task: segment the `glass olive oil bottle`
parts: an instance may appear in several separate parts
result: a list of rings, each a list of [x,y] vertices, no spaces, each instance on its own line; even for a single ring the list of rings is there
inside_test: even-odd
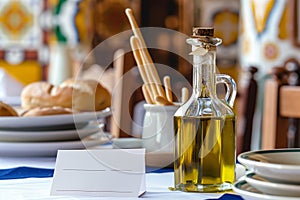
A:
[[[234,81],[230,76],[221,74],[216,74],[216,46],[221,44],[221,39],[213,37],[214,28],[194,28],[192,37],[187,39],[187,43],[192,44],[193,66],[193,93],[190,99],[178,109],[174,116],[175,146],[175,156],[174,169],[175,189],[183,191],[200,192],[213,192],[229,190],[234,181],[235,177],[236,135],[235,128],[235,116],[232,110],[233,103],[236,95],[236,85]],[[216,92],[216,84],[223,83],[226,87],[226,94],[224,99],[218,99]]]

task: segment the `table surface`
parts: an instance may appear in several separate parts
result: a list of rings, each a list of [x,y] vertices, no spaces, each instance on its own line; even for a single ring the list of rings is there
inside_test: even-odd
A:
[[[57,199],[61,200],[66,199],[116,199],[116,200],[121,198],[93,197],[76,197],[50,196],[50,190],[52,181],[52,177],[55,166],[55,157],[26,157],[22,158],[0,157],[0,200],[17,199],[23,200],[32,199],[36,200],[41,199]],[[167,188],[173,185],[173,174],[172,169],[168,172],[158,173],[146,173],[146,193],[140,198],[155,199],[195,199],[199,200],[206,199],[233,199],[231,195],[219,193],[191,193],[176,191],[171,191]],[[241,199],[238,195],[236,199]],[[126,199],[135,199],[133,198],[123,198]]]

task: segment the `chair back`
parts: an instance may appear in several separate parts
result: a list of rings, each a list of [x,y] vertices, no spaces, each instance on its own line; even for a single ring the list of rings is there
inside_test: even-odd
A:
[[[299,132],[300,106],[299,102],[300,96],[300,85],[299,72],[300,68],[298,62],[293,60],[287,62],[283,67],[279,67],[273,68],[272,77],[271,79],[267,80],[265,87],[264,108],[263,116],[262,137],[262,149],[286,148],[293,147],[300,147],[299,136]]]
[[[255,79],[255,75],[258,70],[256,67],[250,66],[252,67],[249,67],[246,73],[248,74],[247,79],[244,79],[240,86],[237,106],[238,104],[238,111],[237,116],[239,120],[237,122],[238,129],[237,136],[237,152],[238,154],[243,152],[248,151],[251,149],[251,144],[253,128],[253,120],[255,112],[256,105],[257,93],[258,85]]]

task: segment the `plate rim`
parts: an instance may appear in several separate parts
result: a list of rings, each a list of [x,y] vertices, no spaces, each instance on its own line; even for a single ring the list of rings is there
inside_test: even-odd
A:
[[[37,146],[50,145],[54,145],[54,146],[59,144],[63,144],[82,143],[82,144],[87,143],[99,142],[103,139],[96,138],[98,139],[91,139],[92,137],[92,135],[85,138],[77,140],[73,140],[59,141],[54,141],[36,142],[8,142],[0,141],[0,144],[12,145],[13,144],[20,146],[33,145]],[[105,133],[103,132],[103,134],[107,134]]]
[[[243,195],[245,195],[253,198],[253,197],[262,199],[275,200],[299,200],[299,197],[281,196],[267,194],[261,193],[253,192],[243,189],[237,186],[239,185],[243,185],[248,184],[250,187],[255,188],[249,184],[246,180],[240,180],[236,182],[235,182],[232,187],[234,192],[243,197]]]
[[[253,178],[254,175],[259,176],[257,177],[265,178],[260,175],[259,175],[254,172],[253,172],[246,174],[245,177],[246,182],[250,184],[250,185],[258,190],[261,190],[256,188],[262,185],[266,188],[267,187],[270,189],[274,190],[278,190],[287,192],[292,191],[299,191],[299,195],[300,193],[300,185],[298,185],[290,183],[291,184],[287,183],[275,182],[265,181]],[[256,185],[257,185],[257,187],[253,186]]]
[[[81,128],[70,129],[64,130],[42,131],[22,131],[16,130],[18,131],[11,130],[13,131],[7,130],[0,130],[0,142],[45,142],[60,141],[75,140],[74,138],[84,139],[86,137],[96,133],[102,130],[102,128],[98,124],[94,123],[90,123],[85,126]],[[37,139],[31,140],[34,137],[38,137]],[[23,139],[27,137],[29,138],[27,139]],[[45,139],[39,139],[43,137]]]
[[[99,138],[93,139],[93,134],[89,136],[88,136],[83,139],[77,140],[58,141],[42,142],[0,142],[1,149],[5,148],[6,150],[3,152],[2,150],[1,157],[3,153],[8,153],[7,146],[16,146],[16,145],[20,148],[14,149],[9,153],[4,156],[13,157],[52,157],[57,155],[58,150],[62,149],[63,150],[67,149],[71,150],[76,149],[85,149],[99,145],[103,145],[109,142],[111,140],[107,137],[106,139],[102,138]],[[32,145],[35,145],[35,147],[30,149],[29,147]],[[40,147],[48,146],[47,147],[46,149]],[[103,132],[103,134],[107,134],[109,133]],[[39,149],[39,151],[36,150]],[[80,148],[83,147],[85,148]],[[56,151],[55,153],[53,152]]]
[[[264,150],[259,150],[244,152],[238,155],[237,160],[242,164],[252,166],[256,166],[264,168],[270,168],[270,167],[274,169],[282,169],[295,170],[299,171],[299,169],[300,165],[295,165],[287,164],[281,163],[283,164],[275,163],[259,162],[254,160],[248,159],[248,155],[253,154],[259,154],[278,153],[295,152],[299,152],[300,154],[300,148],[284,148],[280,149]]]
[[[40,127],[44,125],[42,124],[47,124],[47,126],[51,126],[69,124],[74,124],[87,122],[91,120],[96,119],[100,117],[107,117],[111,115],[112,111],[110,107],[108,107],[104,109],[99,111],[83,112],[71,114],[50,115],[31,117],[0,117],[0,129],[11,128],[31,128]],[[35,123],[28,123],[29,121],[33,122]]]

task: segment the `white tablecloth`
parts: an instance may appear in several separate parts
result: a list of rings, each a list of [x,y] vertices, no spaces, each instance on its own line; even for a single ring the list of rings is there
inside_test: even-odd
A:
[[[52,181],[52,178],[29,178],[25,179],[1,180],[0,183],[0,200],[45,200],[49,199],[54,200],[54,199],[63,200],[68,199],[73,200],[100,199],[119,200],[120,197],[116,198],[98,197],[81,197],[51,196],[49,195]],[[182,199],[193,199],[198,200],[216,198],[220,197],[223,194],[205,193],[188,193],[176,191],[172,191],[168,190],[168,186],[173,186],[173,173],[146,173],[146,192],[141,198],[160,200],[173,199],[171,200]],[[138,198],[121,198],[124,199],[140,199]]]
[[[86,197],[72,197],[50,196],[50,191],[52,180],[52,178],[26,178],[24,179],[0,180],[0,200],[39,200],[56,199],[61,200],[68,199],[72,200],[83,199],[104,199],[119,200],[120,198],[116,198]],[[171,200],[182,199],[195,199],[199,200],[206,199],[215,199],[219,198],[223,194],[209,193],[190,193],[175,191],[171,191],[167,188],[173,185],[173,175],[172,171],[167,173],[146,173],[146,192],[141,198],[153,199],[160,200],[173,199]],[[33,158],[6,158],[0,157],[0,169],[5,169],[23,166],[41,168],[54,169],[55,165],[55,158],[51,157]],[[238,176],[242,175],[244,172],[240,165],[238,168]],[[123,199],[136,199],[134,198],[122,198]]]

